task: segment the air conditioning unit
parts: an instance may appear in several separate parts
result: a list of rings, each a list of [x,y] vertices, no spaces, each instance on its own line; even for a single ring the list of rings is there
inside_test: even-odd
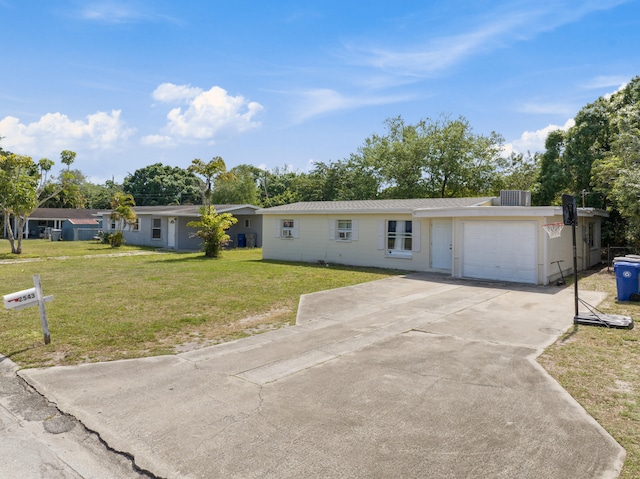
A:
[[[500,206],[531,206],[531,194],[529,191],[519,190],[501,190],[500,195]]]

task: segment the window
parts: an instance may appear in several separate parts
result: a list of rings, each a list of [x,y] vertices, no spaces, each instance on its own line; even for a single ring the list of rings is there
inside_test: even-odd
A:
[[[591,222],[588,226],[588,243],[591,248],[594,248],[596,243],[595,242],[595,223]]]
[[[245,219],[244,222],[244,228],[248,229],[252,227],[252,220],[250,219]]]
[[[350,241],[352,238],[352,234],[353,230],[352,225],[352,220],[337,220],[337,240]]]
[[[281,229],[281,237],[284,238],[290,239],[294,237],[294,220],[290,219],[285,219],[287,220],[282,220]]]
[[[110,229],[112,230],[116,230],[116,222],[115,220],[111,220],[110,225]]]
[[[160,218],[154,218],[152,222],[152,239],[161,239],[161,225],[162,223]]]
[[[139,218],[136,218],[134,222],[131,225],[131,229],[134,231],[139,231],[140,223],[138,222],[140,222]]]
[[[410,256],[412,249],[412,221],[399,221],[391,220],[387,222],[387,254],[391,255]]]

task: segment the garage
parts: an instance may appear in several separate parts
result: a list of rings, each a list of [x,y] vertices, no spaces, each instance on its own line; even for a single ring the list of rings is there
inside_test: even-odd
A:
[[[537,242],[538,234],[536,221],[463,221],[462,262],[462,277],[537,284]]]

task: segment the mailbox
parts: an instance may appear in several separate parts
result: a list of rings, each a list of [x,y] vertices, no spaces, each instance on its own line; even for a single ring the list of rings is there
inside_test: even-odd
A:
[[[4,304],[6,309],[13,309],[34,306],[38,304],[38,299],[36,293],[36,287],[28,289],[3,296]]]

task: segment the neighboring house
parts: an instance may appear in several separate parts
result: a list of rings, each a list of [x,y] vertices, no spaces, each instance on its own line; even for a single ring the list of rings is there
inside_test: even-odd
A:
[[[98,216],[98,210],[92,209],[60,208],[36,208],[28,218],[25,225],[24,238],[45,238],[49,234],[51,230],[61,230],[66,229],[70,238],[85,239],[91,239],[98,232],[101,226]],[[72,232],[77,229],[88,229],[81,234]],[[89,235],[88,228],[93,230],[89,237],[85,238],[84,235]],[[73,220],[69,225],[65,226],[69,220]]]
[[[131,245],[148,246],[179,250],[202,250],[202,240],[195,235],[197,229],[186,226],[189,222],[198,220],[200,216],[200,206],[194,205],[169,205],[167,206],[147,206],[133,207],[138,219],[135,224],[124,229],[126,243]],[[215,211],[219,213],[230,213],[238,219],[238,223],[232,226],[227,232],[231,238],[231,242],[227,247],[259,247],[262,243],[262,217],[256,214],[257,206],[249,205],[214,205]],[[103,211],[99,213],[103,219],[103,229],[105,233],[112,233],[116,231],[118,226],[110,217],[110,211]]]
[[[560,278],[559,261],[565,275],[573,269],[572,227],[564,227],[560,238],[550,240],[542,227],[544,223],[562,222],[562,207],[531,207],[528,192],[506,191],[500,197],[317,202],[303,202],[258,210],[263,217],[263,259],[316,262],[398,269],[402,270],[448,273],[452,276],[538,284],[547,284]],[[577,242],[578,270],[591,267],[601,261],[600,227],[602,218],[608,216],[607,212],[590,208],[578,208]]]

